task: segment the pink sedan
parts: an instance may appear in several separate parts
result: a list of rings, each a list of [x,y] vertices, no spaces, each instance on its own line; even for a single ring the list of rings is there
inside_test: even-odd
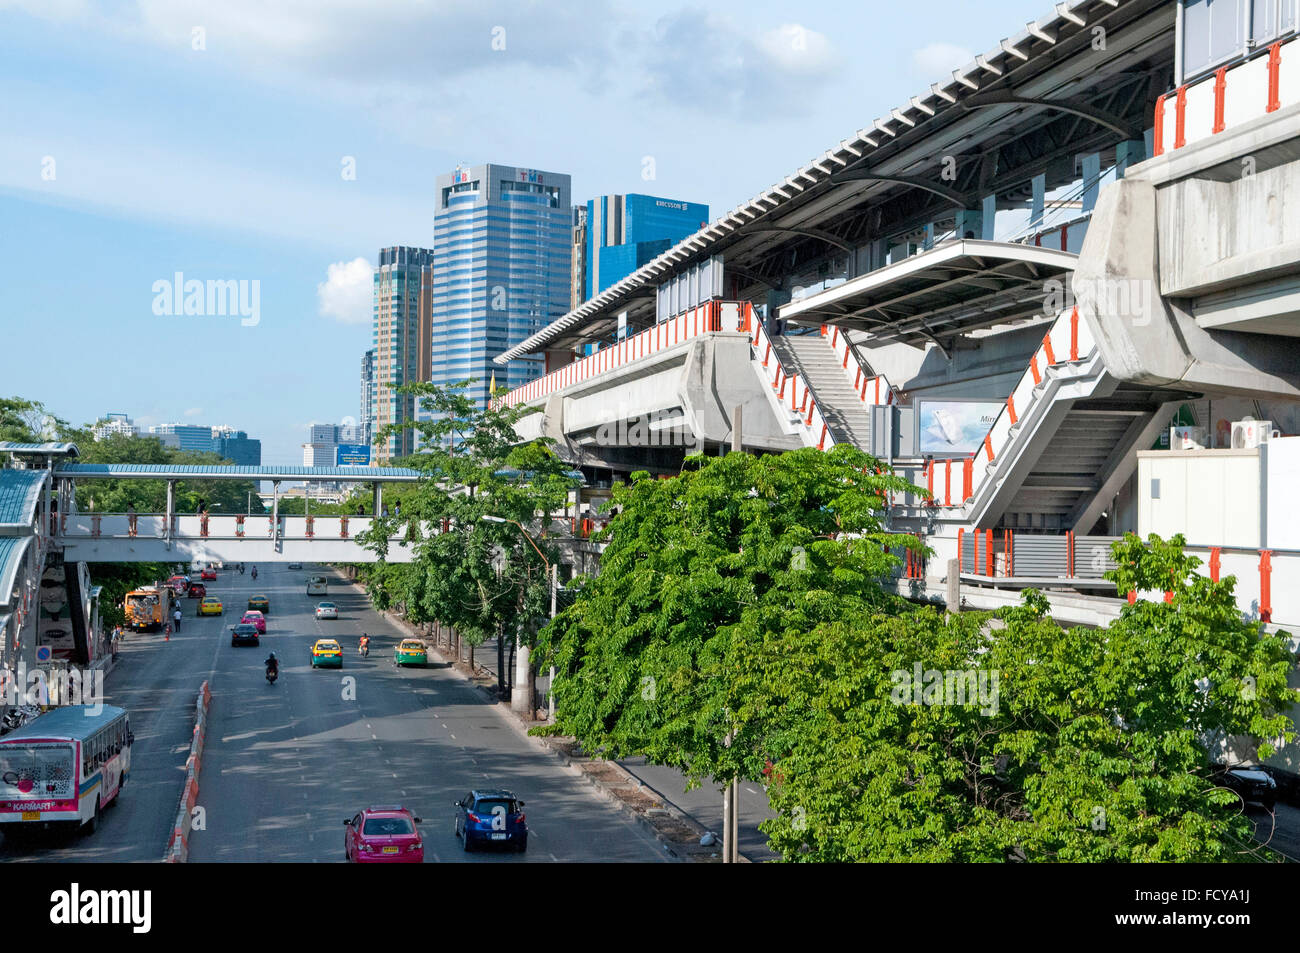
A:
[[[265,634],[266,630],[266,623],[264,614],[260,611],[256,610],[248,610],[243,615],[241,619],[241,624],[251,624],[255,626],[259,634]]]

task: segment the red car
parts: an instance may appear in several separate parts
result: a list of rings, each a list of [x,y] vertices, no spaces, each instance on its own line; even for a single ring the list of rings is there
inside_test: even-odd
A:
[[[401,806],[370,806],[345,821],[345,857],[348,862],[363,863],[389,862],[396,863],[423,863],[423,842],[416,828],[422,820]]]
[[[204,581],[215,581],[217,577],[216,569],[206,568],[201,571],[200,578]]]
[[[187,591],[188,598],[194,598],[201,599],[206,597],[206,587],[200,583],[191,582]]]
[[[247,610],[241,618],[241,624],[251,624],[255,626],[259,634],[266,634],[266,622],[265,617],[261,611],[255,610]]]

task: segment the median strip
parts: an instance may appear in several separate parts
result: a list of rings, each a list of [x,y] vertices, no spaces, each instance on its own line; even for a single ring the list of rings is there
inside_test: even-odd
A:
[[[188,840],[191,829],[191,820],[198,797],[199,786],[198,781],[206,730],[207,715],[211,699],[209,684],[205,679],[197,695],[196,702],[196,718],[190,752],[186,762],[186,777],[174,825],[163,860],[167,863],[186,863],[188,858]]]

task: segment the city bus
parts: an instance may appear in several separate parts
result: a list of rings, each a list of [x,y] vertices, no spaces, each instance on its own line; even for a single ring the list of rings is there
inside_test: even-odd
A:
[[[118,706],[59,706],[0,738],[0,831],[11,832],[19,828],[82,827],[89,833],[95,830],[102,809],[117,797],[129,774],[133,737],[127,712]]]
[[[328,587],[327,578],[322,575],[314,575],[309,577],[306,591],[308,595],[324,595],[328,594]]]

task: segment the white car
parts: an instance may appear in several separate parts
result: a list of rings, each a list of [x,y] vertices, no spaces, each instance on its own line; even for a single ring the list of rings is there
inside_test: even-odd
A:
[[[320,602],[315,609],[315,617],[318,619],[338,619],[338,608],[333,602]]]

